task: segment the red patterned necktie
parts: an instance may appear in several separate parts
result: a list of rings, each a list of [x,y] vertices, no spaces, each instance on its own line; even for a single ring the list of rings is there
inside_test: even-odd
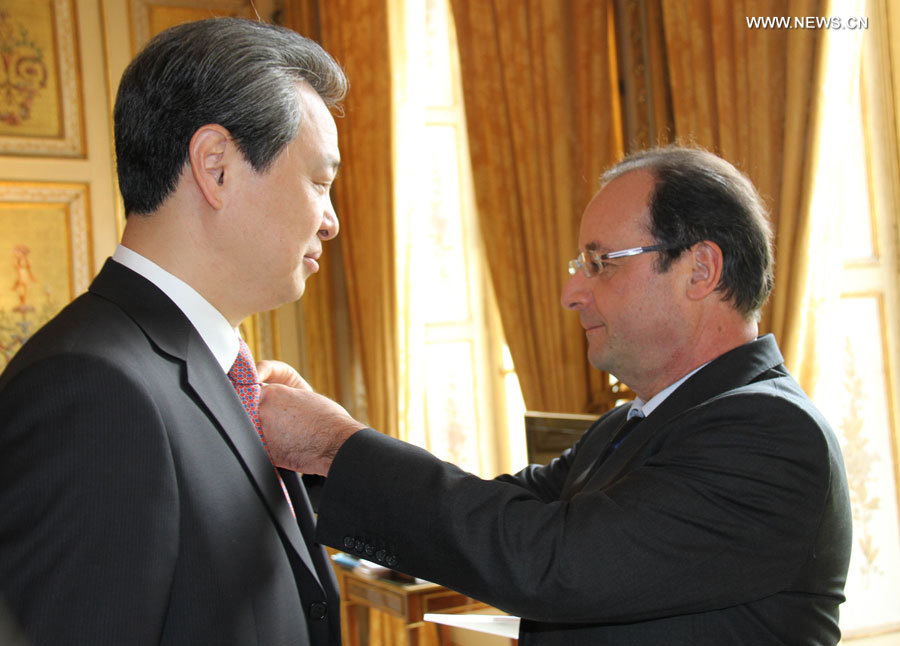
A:
[[[274,468],[274,463],[261,427],[258,412],[261,387],[258,380],[258,376],[253,358],[249,348],[245,341],[239,337],[239,353],[227,376],[231,381],[250,419],[253,424]],[[279,472],[275,468],[275,472],[292,513],[296,517],[286,486]]]

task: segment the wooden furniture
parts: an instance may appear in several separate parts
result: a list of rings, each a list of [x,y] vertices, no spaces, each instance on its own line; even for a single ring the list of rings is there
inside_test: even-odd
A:
[[[431,630],[436,634],[438,643],[444,646],[449,646],[449,627],[436,625],[423,620],[424,613],[433,612],[464,612],[470,610],[486,608],[486,604],[480,603],[471,598],[433,583],[407,583],[372,577],[344,567],[336,567],[341,593],[342,630],[344,643],[349,646],[360,646],[360,624],[357,611],[359,607],[372,608],[402,619],[405,623],[409,646],[418,646],[421,630]]]
[[[525,415],[525,423],[527,456],[529,464],[547,464],[575,443],[581,436],[597,419],[598,415],[573,414],[527,411]]]

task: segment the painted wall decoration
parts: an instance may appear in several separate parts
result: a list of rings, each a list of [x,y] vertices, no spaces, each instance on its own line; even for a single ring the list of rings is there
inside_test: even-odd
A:
[[[0,299],[0,371],[4,368],[12,357],[31,335],[76,296],[86,290],[93,272],[89,247],[88,190],[85,184],[0,183]]]
[[[854,639],[882,634],[896,634],[900,626],[900,597],[895,593],[900,579],[900,469],[895,450],[897,440],[892,431],[892,420],[897,403],[891,395],[888,378],[891,357],[887,345],[888,318],[885,300],[877,291],[847,291],[840,294],[828,310],[819,330],[831,351],[820,356],[819,373],[813,398],[839,438],[844,459],[853,519],[853,540],[848,577],[844,592],[847,600],[840,608],[841,627],[846,644]]]
[[[83,130],[83,108],[81,99],[79,62],[72,0],[0,0],[0,154],[83,157],[84,153]]]

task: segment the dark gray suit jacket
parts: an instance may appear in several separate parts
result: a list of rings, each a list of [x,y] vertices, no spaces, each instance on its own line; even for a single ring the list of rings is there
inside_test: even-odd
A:
[[[847,487],[839,445],[829,426],[788,373],[772,336],[766,336],[721,356],[693,375],[629,434],[607,459],[598,461],[624,418],[627,406],[602,416],[574,447],[547,466],[532,466],[515,475],[484,482],[427,453],[367,429],[352,436],[339,451],[330,471],[319,510],[318,538],[323,542],[391,564],[401,570],[446,585],[522,617],[521,645],[589,645],[746,646],[835,644],[839,640],[838,617],[851,546],[851,519]]]
[[[89,289],[35,335],[14,358],[0,379],[0,593],[35,645],[50,644],[318,645],[340,644],[339,599],[333,573],[322,547],[313,542],[314,521],[306,494],[295,474],[285,474],[298,518],[292,518],[269,459],[230,382],[195,329],[172,301],[146,279],[109,260]]]

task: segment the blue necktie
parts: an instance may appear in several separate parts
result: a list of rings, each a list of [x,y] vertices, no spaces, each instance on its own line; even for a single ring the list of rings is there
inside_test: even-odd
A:
[[[643,415],[638,413],[628,417],[616,432],[610,443],[610,447],[606,453],[606,455],[617,449],[634,427],[644,419]]]

